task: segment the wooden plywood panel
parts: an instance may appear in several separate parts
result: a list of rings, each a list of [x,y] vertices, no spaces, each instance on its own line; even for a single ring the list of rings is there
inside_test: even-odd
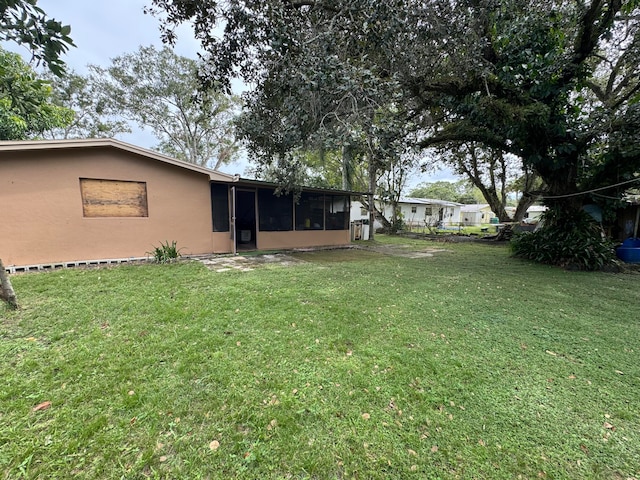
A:
[[[146,182],[123,181],[94,179],[80,179],[80,183],[83,206],[83,213],[85,217],[148,217],[148,211]]]

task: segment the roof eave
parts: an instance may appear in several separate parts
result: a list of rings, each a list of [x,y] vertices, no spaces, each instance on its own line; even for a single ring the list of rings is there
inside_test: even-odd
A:
[[[190,170],[208,175],[211,180],[225,181],[230,182],[237,181],[237,176],[231,175],[170,157],[161,153],[111,138],[94,138],[90,139],[43,140],[9,141],[0,141],[0,152],[45,150],[62,149],[110,147],[122,150]]]

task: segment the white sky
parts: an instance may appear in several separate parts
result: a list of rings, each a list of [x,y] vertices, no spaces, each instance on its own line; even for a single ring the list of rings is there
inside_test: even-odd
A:
[[[108,65],[111,58],[137,50],[138,46],[161,45],[157,19],[143,13],[143,8],[148,1],[141,0],[39,0],[38,5],[46,12],[48,16],[71,26],[71,36],[78,48],[71,48],[65,58],[66,63],[79,73],[86,73],[86,64]],[[188,29],[183,29],[186,35],[182,35],[176,47],[176,53],[195,59],[199,45],[189,34]]]
[[[71,37],[76,45],[63,58],[69,69],[81,74],[87,73],[86,65],[93,64],[107,67],[113,57],[136,51],[138,46],[161,45],[158,19],[143,13],[143,6],[150,4],[150,0],[38,0],[38,6],[42,8],[49,17],[71,26]],[[199,48],[198,42],[194,39],[188,26],[183,26],[178,31],[178,40],[175,47],[175,52],[180,55],[196,59]],[[149,131],[137,129],[132,134],[119,134],[118,139],[146,148],[151,148],[158,142]],[[427,175],[413,175],[410,183],[410,187],[424,181],[449,180],[454,179],[448,170]],[[221,168],[225,173],[245,175],[246,162],[242,160]],[[28,60],[28,52],[6,44],[6,48],[23,53]]]

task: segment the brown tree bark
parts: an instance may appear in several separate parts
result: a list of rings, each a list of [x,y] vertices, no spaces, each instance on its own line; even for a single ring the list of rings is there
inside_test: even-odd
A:
[[[17,300],[12,286],[8,275],[5,270],[4,266],[0,258],[0,299],[8,303],[11,308],[16,309],[18,308]]]

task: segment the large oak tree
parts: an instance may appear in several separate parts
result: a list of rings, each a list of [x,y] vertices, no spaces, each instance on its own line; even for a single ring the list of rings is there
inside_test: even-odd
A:
[[[297,79],[298,89],[319,91],[326,102],[342,91],[341,87],[351,85],[353,104],[361,105],[377,91],[385,91],[385,105],[393,101],[422,148],[473,143],[522,158],[525,168],[534,172],[543,180],[545,202],[556,212],[552,218],[569,226],[589,199],[583,192],[634,180],[640,167],[640,60],[640,9],[638,0],[456,0],[446,1],[390,0],[253,0],[222,2],[214,0],[153,0],[149,10],[162,17],[165,39],[173,40],[173,27],[183,21],[191,21],[206,53],[209,67],[205,72],[205,81],[228,87],[231,76],[239,75],[260,87],[274,81],[264,99],[279,106],[296,94],[287,78]],[[321,105],[322,118],[327,119],[345,103],[330,101]],[[290,141],[307,139],[294,129]],[[224,28],[224,35],[213,36],[214,27]],[[614,196],[622,193],[613,189],[606,193]]]

